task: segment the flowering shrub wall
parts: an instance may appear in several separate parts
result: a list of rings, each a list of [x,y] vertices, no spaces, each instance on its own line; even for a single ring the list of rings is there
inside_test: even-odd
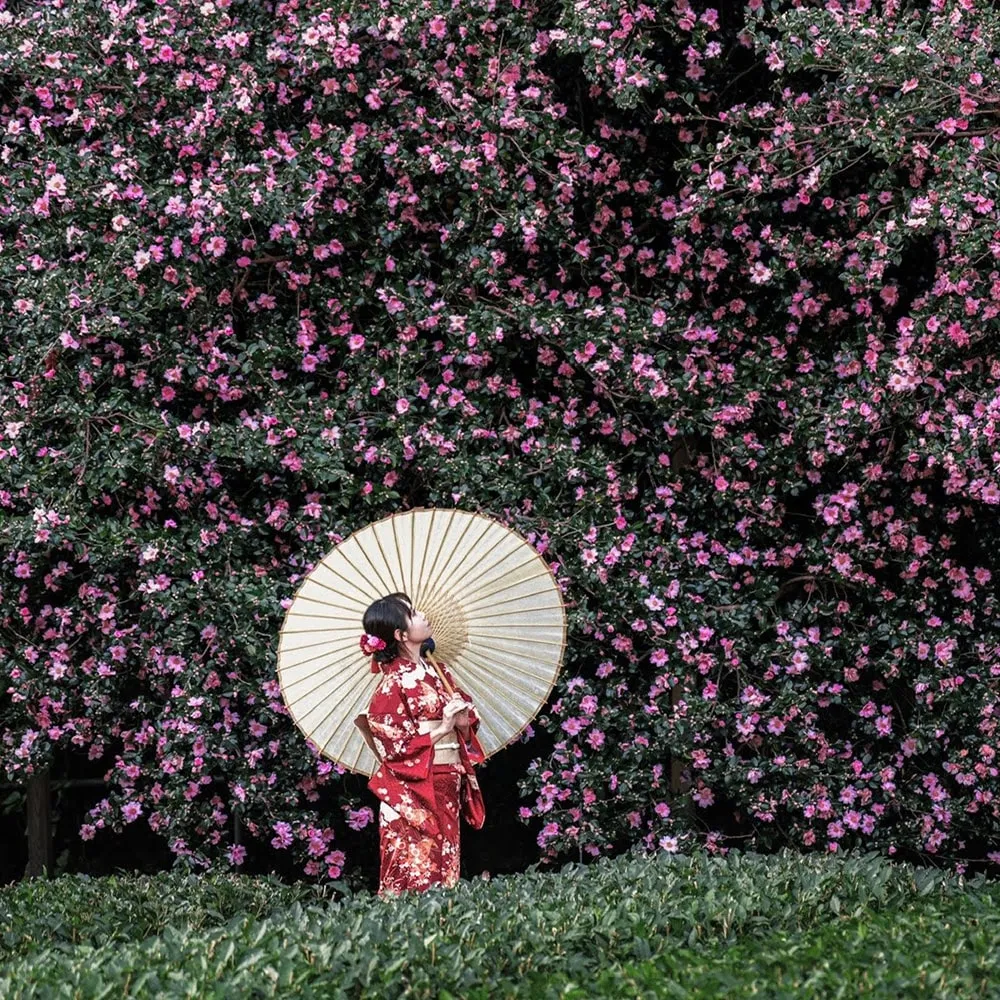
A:
[[[984,855],[999,831],[996,716],[1000,667],[995,604],[1000,281],[994,125],[1000,21],[968,0],[912,11],[892,1],[736,7],[468,2],[80,2],[0,6],[0,323],[4,353],[1,399],[0,756],[15,781],[66,747],[106,766],[112,789],[80,831],[85,838],[146,822],[181,856],[243,860],[231,834],[234,808],[255,838],[296,855],[308,875],[337,878],[346,862],[333,827],[369,823],[367,803],[345,796],[336,821],[316,804],[337,770],[312,756],[281,707],[273,656],[284,604],[311,564],[351,529],[400,507],[432,504],[485,510],[524,532],[551,562],[572,606],[566,675],[541,723],[558,742],[524,774],[524,818],[537,823],[540,855],[600,854],[634,842],[670,852],[697,838],[720,850],[730,838],[830,850],[855,843],[961,859]],[[670,796],[670,759],[684,762],[684,796]]]

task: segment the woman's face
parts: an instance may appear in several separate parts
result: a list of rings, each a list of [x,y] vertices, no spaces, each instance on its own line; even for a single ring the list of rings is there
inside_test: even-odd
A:
[[[412,609],[408,618],[408,625],[406,633],[406,639],[413,643],[422,642],[431,637],[432,631],[429,622],[422,612],[416,609]]]

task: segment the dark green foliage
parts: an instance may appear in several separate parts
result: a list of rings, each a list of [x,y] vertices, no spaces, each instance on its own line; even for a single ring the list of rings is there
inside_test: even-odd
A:
[[[1000,967],[993,945],[1000,924],[1000,884],[887,862],[875,856],[803,859],[789,852],[775,855],[625,857],[551,874],[532,872],[389,901],[367,895],[322,902],[317,891],[236,880],[106,880],[96,919],[77,936],[91,943],[70,948],[59,916],[48,949],[40,930],[34,930],[37,950],[12,962],[0,975],[0,994],[6,997],[166,996],[171,997],[465,997],[476,1000],[499,997],[857,996],[859,991],[878,996],[980,996]],[[2,896],[20,921],[30,903],[36,928],[50,925],[68,899],[81,903],[81,880],[64,879],[45,890],[23,886]],[[176,920],[135,896],[158,882],[177,910]],[[214,905],[225,926],[209,927],[195,913],[204,904]],[[133,914],[137,931],[123,944]],[[241,897],[248,912],[232,914]]]
[[[311,885],[284,885],[276,880],[214,873],[202,876],[174,872],[155,876],[114,876],[96,879],[83,876],[65,876],[52,881],[30,880],[4,890],[0,897],[0,950],[5,956],[28,955],[45,947],[86,945],[94,947],[134,941],[160,933],[167,926],[192,933],[224,923],[234,917],[260,918],[296,902],[320,902],[330,891]]]

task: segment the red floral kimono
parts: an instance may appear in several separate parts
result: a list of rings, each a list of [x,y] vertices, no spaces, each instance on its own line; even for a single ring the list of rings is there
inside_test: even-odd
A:
[[[379,799],[380,861],[380,895],[427,889],[432,885],[453,886],[459,879],[460,858],[459,833],[461,814],[478,829],[484,820],[482,801],[472,765],[484,759],[474,733],[480,723],[473,709],[470,713],[470,729],[466,738],[457,730],[441,742],[458,744],[460,763],[435,765],[431,736],[418,730],[419,721],[441,719],[449,695],[433,667],[420,665],[401,657],[381,666],[382,678],[368,706],[367,722],[380,762],[368,785]],[[438,663],[449,684],[467,700],[472,700],[458,688],[446,665]]]

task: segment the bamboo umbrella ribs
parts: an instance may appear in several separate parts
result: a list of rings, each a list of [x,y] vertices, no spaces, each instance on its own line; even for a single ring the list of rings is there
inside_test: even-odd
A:
[[[277,666],[282,695],[296,725],[325,757],[355,772],[370,775],[378,762],[356,719],[363,714],[380,679],[358,647],[362,615],[370,603],[387,594],[404,591],[432,623],[436,658],[448,664],[459,685],[474,699],[480,719],[479,740],[487,757],[517,739],[547,700],[558,675],[565,647],[566,619],[560,589],[546,562],[520,535],[489,517],[459,510],[423,509],[396,514],[358,530],[329,552],[302,581],[287,611],[279,639]]]

